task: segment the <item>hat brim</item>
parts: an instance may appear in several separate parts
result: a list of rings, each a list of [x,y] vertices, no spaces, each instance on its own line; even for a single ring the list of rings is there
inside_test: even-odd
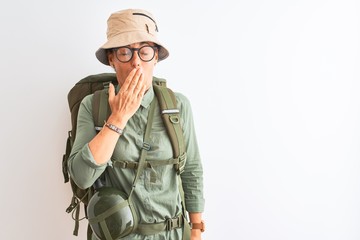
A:
[[[146,32],[142,32],[137,31],[133,32],[128,32],[120,34],[117,35],[110,39],[96,51],[95,55],[100,62],[106,65],[110,65],[109,64],[107,53],[107,49],[108,49],[129,45],[134,43],[147,42],[152,42],[158,45],[159,46],[158,53],[158,61],[164,60],[165,59],[169,56],[169,52],[168,51],[157,39],[157,38],[150,34]]]

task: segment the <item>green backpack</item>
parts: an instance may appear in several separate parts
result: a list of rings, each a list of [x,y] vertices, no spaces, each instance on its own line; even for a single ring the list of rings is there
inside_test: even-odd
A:
[[[72,127],[68,134],[66,145],[66,149],[62,161],[62,169],[65,183],[70,182],[73,195],[69,206],[65,211],[71,214],[75,224],[73,235],[78,236],[79,222],[86,218],[86,208],[90,199],[94,193],[94,187],[83,189],[79,188],[71,178],[68,171],[68,160],[76,135],[78,109],[83,98],[90,94],[94,94],[93,103],[93,118],[95,122],[95,126],[101,126],[111,113],[109,107],[107,90],[110,82],[115,85],[118,84],[115,73],[102,73],[100,74],[90,75],[80,80],[68,93],[68,102],[71,115],[71,121]],[[166,87],[166,80],[153,77],[153,86],[155,94],[158,100],[163,121],[170,139],[173,151],[173,158],[170,164],[174,164],[175,169],[180,180],[179,189],[182,198],[183,214],[186,217],[184,198],[180,175],[184,169],[186,156],[186,152],[182,129],[180,123],[180,114],[177,108],[176,99],[173,91]],[[120,167],[136,168],[136,166],[125,163],[117,162]],[[85,216],[80,219],[80,206],[82,202],[84,208]],[[88,240],[91,236],[91,229],[88,224]],[[190,230],[186,228],[186,234],[190,234]]]

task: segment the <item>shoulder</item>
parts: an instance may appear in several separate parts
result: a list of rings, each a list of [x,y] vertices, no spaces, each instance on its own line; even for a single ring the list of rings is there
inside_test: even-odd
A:
[[[178,92],[174,92],[177,102],[178,106],[181,107],[188,107],[190,106],[190,102],[188,98],[183,94]]]
[[[90,94],[86,96],[81,100],[81,103],[79,109],[79,114],[83,114],[84,111],[91,114],[92,113],[93,99],[93,94]]]
[[[90,94],[86,96],[82,99],[81,104],[86,106],[90,106],[92,105],[93,95],[95,94]]]
[[[192,110],[190,101],[188,97],[183,94],[178,92],[174,92],[177,102],[177,107],[180,111],[182,118],[188,118],[192,116]]]

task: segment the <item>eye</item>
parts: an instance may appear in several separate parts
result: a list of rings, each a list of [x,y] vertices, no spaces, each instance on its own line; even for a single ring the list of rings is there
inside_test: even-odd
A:
[[[147,46],[143,47],[140,49],[140,54],[144,56],[146,56],[152,54],[153,50],[151,47]]]
[[[117,52],[120,56],[130,56],[131,54],[131,50],[127,48],[119,48]]]

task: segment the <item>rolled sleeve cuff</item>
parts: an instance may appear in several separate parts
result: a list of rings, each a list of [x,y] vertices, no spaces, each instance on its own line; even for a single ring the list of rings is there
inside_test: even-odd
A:
[[[106,168],[107,165],[111,165],[111,161],[107,162],[109,163],[100,164],[96,163],[96,162],[90,150],[89,145],[90,144],[85,144],[82,150],[82,158],[87,165],[95,169],[100,170]]]

